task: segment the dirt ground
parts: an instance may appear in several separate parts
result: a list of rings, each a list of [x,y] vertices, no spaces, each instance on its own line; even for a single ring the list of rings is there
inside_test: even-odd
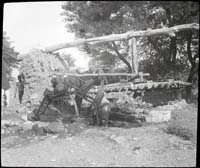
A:
[[[90,128],[77,135],[70,137],[59,137],[51,135],[43,137],[32,137],[28,144],[23,141],[21,143],[17,136],[10,136],[1,143],[11,141],[18,141],[17,145],[5,149],[2,143],[1,153],[2,166],[64,166],[62,167],[71,166],[116,166],[120,167],[124,166],[137,167],[142,167],[167,166],[172,167],[176,166],[180,167],[184,166],[188,167],[195,166],[196,158],[196,147],[189,141],[183,140],[175,136],[163,133],[159,128],[153,126],[147,127],[126,129],[118,128]],[[118,141],[113,140],[113,136],[121,137]]]
[[[167,123],[157,124],[147,124],[141,127],[133,128],[107,127],[101,127],[87,126],[80,130],[74,131],[74,134],[65,133],[59,134],[48,134],[45,136],[36,135],[29,131],[22,133],[15,133],[1,136],[1,165],[6,166],[19,167],[24,166],[61,167],[109,167],[186,167],[191,167],[196,166],[196,134],[192,140],[185,140],[178,136],[166,133],[166,129],[171,122]],[[195,135],[197,129],[195,124],[197,121],[197,106],[189,108],[185,108],[185,113],[191,120],[187,119],[186,127],[190,124],[190,129],[194,131]],[[4,113],[3,119],[16,118],[17,114],[14,111],[24,105],[19,105],[17,99],[11,99],[11,105]],[[175,113],[180,115],[181,109]],[[180,118],[177,116],[176,120]],[[181,124],[183,125],[183,120]]]

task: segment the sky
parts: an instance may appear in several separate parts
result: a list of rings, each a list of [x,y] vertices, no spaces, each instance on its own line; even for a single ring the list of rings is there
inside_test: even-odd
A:
[[[3,27],[3,31],[6,31],[8,36],[10,37],[11,41],[13,41],[12,46],[16,48],[14,49],[21,54],[25,54],[26,53],[33,48],[44,48],[48,46],[65,42],[73,41],[75,38],[74,34],[69,32],[65,27],[65,22],[63,21],[64,17],[59,14],[62,12],[61,6],[63,2],[61,1],[53,1],[49,2],[28,2],[6,3],[4,4]],[[87,70],[87,64],[89,59],[84,53],[80,52],[76,47],[65,49],[60,52],[71,53],[76,60],[76,66]]]

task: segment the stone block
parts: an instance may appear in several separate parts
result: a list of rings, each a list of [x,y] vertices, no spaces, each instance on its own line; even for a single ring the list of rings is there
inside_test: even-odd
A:
[[[143,113],[146,114],[147,114],[151,111],[148,109],[144,109]]]
[[[28,116],[25,114],[21,116],[22,120],[24,121],[28,121]]]
[[[135,108],[135,113],[143,113],[144,111],[145,110],[141,108],[137,108],[136,110]]]
[[[38,94],[35,93],[31,95],[30,98],[31,100],[38,99],[40,98]]]
[[[39,119],[34,112],[29,113],[27,115],[27,119],[30,121],[37,121]]]
[[[59,133],[64,131],[65,129],[64,125],[60,122],[50,122],[47,127],[46,130],[47,132],[52,133]]]
[[[158,110],[162,110],[160,111],[165,110],[163,111],[167,110],[171,110],[170,111],[174,110],[175,107],[172,105],[165,105],[163,106],[159,106],[156,108],[154,109]]]
[[[57,120],[60,116],[61,115],[40,115],[39,120],[43,122],[53,122]]]
[[[45,135],[46,133],[46,131],[45,131],[48,125],[48,123],[39,122],[35,123],[32,127],[32,130],[36,133],[34,134],[41,135]]]
[[[22,129],[26,131],[27,130],[33,129],[32,128],[34,124],[34,123],[30,121],[27,121],[25,122],[21,125]]]
[[[171,118],[171,110],[151,110],[146,117],[146,122],[153,123],[166,122],[170,120]]]
[[[73,123],[68,125],[68,132],[74,135],[79,133],[83,131],[84,130],[86,126],[85,123],[73,122]]]
[[[44,122],[39,121],[35,122],[35,124],[36,125],[41,128],[44,127],[42,128],[46,128],[47,127],[49,123],[48,122]]]

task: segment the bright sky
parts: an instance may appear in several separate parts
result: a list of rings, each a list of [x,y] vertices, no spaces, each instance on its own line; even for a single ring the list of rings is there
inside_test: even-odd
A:
[[[63,21],[63,16],[59,15],[62,11],[61,6],[63,2],[61,1],[54,1],[52,2],[30,2],[4,3],[4,7],[3,30],[7,32],[7,34],[13,42],[12,44],[15,48],[15,50],[23,54],[29,51],[30,49],[38,47],[40,48],[44,48],[50,45],[66,42],[74,40],[74,34],[68,32]],[[77,48],[67,48],[69,49],[62,50],[62,52],[71,53],[76,60],[76,65],[82,68],[87,67],[88,59],[83,53],[77,50]]]

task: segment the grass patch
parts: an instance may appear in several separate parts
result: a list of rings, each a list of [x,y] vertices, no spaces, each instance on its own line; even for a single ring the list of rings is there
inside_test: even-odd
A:
[[[197,135],[197,106],[193,106],[192,104],[188,104],[184,106],[183,105],[182,109],[176,109],[172,111],[172,117],[170,121],[168,123],[164,130],[166,133],[175,135],[180,137],[186,140],[196,141]]]
[[[166,130],[165,129],[166,133],[175,135],[180,137],[186,140],[193,140],[194,138],[193,130],[192,132],[190,129],[182,127],[182,126],[175,124],[171,124],[173,125],[168,125],[167,129]]]

